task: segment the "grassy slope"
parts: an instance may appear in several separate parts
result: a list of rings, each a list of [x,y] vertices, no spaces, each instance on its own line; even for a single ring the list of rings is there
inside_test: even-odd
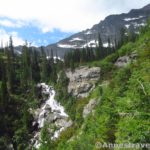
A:
[[[96,88],[86,100],[86,104],[91,98],[101,99],[100,103],[96,107],[94,115],[90,114],[85,120],[82,120],[82,125],[77,129],[72,128],[63,133],[58,141],[56,149],[65,150],[80,150],[84,149],[88,150],[96,149],[95,144],[96,142],[123,143],[150,143],[150,119],[149,121],[150,113],[149,107],[150,101],[150,29],[145,34],[141,35],[139,39],[134,43],[129,43],[125,45],[117,52],[109,56],[102,61],[97,61],[85,65],[92,66],[100,66],[102,70],[101,79],[98,84]],[[132,62],[127,67],[119,69],[114,66],[114,63],[119,56],[128,55],[135,51],[138,55],[137,60]],[[98,85],[103,84],[104,81],[109,81],[109,86],[103,86],[100,89]],[[72,140],[68,141],[66,137],[73,134]],[[80,115],[82,112],[80,109]],[[83,109],[83,105],[81,108]],[[82,117],[81,115],[78,117]]]

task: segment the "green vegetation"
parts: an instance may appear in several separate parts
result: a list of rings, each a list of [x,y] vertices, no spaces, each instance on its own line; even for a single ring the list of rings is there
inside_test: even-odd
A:
[[[73,125],[61,133],[60,137],[56,141],[51,140],[47,131],[50,125],[46,124],[41,131],[41,145],[40,150],[92,150],[96,150],[95,142],[106,143],[150,143],[150,111],[149,107],[150,103],[150,29],[149,24],[141,30],[141,33],[138,38],[131,34],[127,37],[123,36],[124,30],[122,30],[121,41],[115,49],[108,48],[107,50],[102,47],[100,36],[99,34],[99,45],[94,51],[89,48],[81,50],[79,50],[66,54],[65,63],[58,60],[54,64],[53,51],[51,53],[51,58],[47,59],[44,51],[41,47],[41,52],[37,52],[30,48],[26,44],[23,46],[22,55],[18,56],[14,54],[12,39],[10,37],[10,46],[0,50],[0,149],[7,150],[10,143],[12,143],[15,150],[26,150],[31,149],[30,140],[33,134],[33,129],[32,125],[33,117],[28,110],[31,108],[35,108],[39,107],[41,94],[36,88],[36,84],[39,82],[46,82],[52,84],[57,91],[56,98],[65,108],[73,122]],[[101,77],[94,89],[87,98],[78,99],[67,93],[67,86],[69,81],[65,74],[65,69],[70,66],[72,70],[78,65],[85,65],[90,67],[95,66],[101,67]],[[132,62],[125,67],[117,68],[114,64],[119,57],[126,55],[131,55],[134,53],[138,54],[137,55],[136,59],[131,61]],[[82,117],[83,108],[93,98],[99,102],[94,111],[85,118]]]
[[[45,82],[56,83],[57,77],[57,70],[59,73],[59,69],[62,63],[57,60],[55,65],[53,58],[46,59],[46,55],[42,48],[40,53],[28,47],[27,43],[23,46],[21,55],[14,55],[13,41],[10,37],[10,42],[9,47],[4,48],[0,50],[0,144],[0,149],[5,150],[9,149],[10,144],[13,144],[14,149],[20,150],[25,149],[29,149],[30,145],[30,140],[33,135],[34,130],[32,125],[33,117],[30,113],[28,109],[39,107],[41,94],[36,88],[36,84],[40,82]]]
[[[150,30],[148,26],[143,29],[141,34],[138,39],[134,42],[128,42],[125,44],[118,50],[101,61],[94,61],[82,64],[92,67],[93,66],[97,66],[101,67],[101,80],[97,84],[96,89],[85,99],[80,100],[76,100],[73,106],[68,109],[74,116],[79,116],[74,120],[74,124],[79,126],[72,129],[74,133],[71,138],[69,136],[66,140],[67,135],[70,135],[70,130],[65,131],[66,137],[60,137],[59,141],[55,147],[55,149],[60,150],[79,150],[86,149],[93,150],[97,149],[95,145],[96,142],[105,143],[116,143],[120,144],[125,143],[150,143],[150,119],[149,121],[150,113],[149,109],[150,101],[150,37]],[[83,119],[82,116],[83,106],[92,98],[100,99],[100,103],[96,106],[94,114],[90,114],[87,118]],[[132,53],[137,53],[137,58],[131,62],[128,66],[122,68],[118,68],[114,66],[114,62],[120,57],[126,55],[132,55]],[[74,114],[72,111],[72,107],[74,108]],[[98,148],[101,149],[110,149],[108,148]],[[148,149],[147,147],[142,149]],[[75,104],[78,103],[78,105]]]

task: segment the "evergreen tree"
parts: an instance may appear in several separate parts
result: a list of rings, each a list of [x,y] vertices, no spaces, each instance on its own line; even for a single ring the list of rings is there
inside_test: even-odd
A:
[[[41,80],[43,81],[47,81],[48,79],[48,68],[47,70],[48,66],[48,62],[46,57],[46,53],[44,51],[43,47],[41,47]]]
[[[74,72],[75,67],[73,59],[71,59],[70,64],[71,71]]]
[[[0,57],[0,82],[2,80],[4,75],[5,75],[4,66],[3,58],[2,60]]]
[[[13,88],[15,84],[15,74],[14,67],[13,62],[14,64],[12,57],[12,55],[10,54],[12,54],[8,49],[7,47],[6,49],[5,52],[6,50],[7,59],[6,74],[7,75],[8,87],[9,92],[13,92],[14,90],[14,88]]]
[[[103,48],[103,45],[100,33],[98,35],[98,46],[100,50]]]
[[[31,61],[32,59],[31,64],[31,66],[32,70],[31,68],[32,73],[32,77],[35,82],[39,82],[40,80],[40,70],[39,61],[38,56],[39,58],[38,52],[35,50],[33,50],[32,53],[31,58],[32,56]]]
[[[128,33],[128,41],[130,41],[135,42],[136,38],[136,36],[135,32],[131,31],[129,32]]]
[[[107,49],[106,56],[110,54],[111,54],[111,47],[110,38],[108,38],[108,45]]]
[[[125,43],[127,39],[126,38],[126,34],[125,36],[126,31],[125,28],[121,28],[120,33],[120,38],[119,45],[118,43],[119,48]]]
[[[5,112],[6,110],[7,105],[8,107],[8,100],[9,100],[7,87],[6,80],[3,78],[0,89],[0,110],[1,112]]]
[[[96,46],[95,51],[95,56],[97,60],[100,59],[100,50],[98,46]]]
[[[11,55],[11,56],[13,60],[15,56],[14,51],[13,43],[12,36],[10,36],[9,43],[9,48]]]
[[[98,52],[99,58],[104,58],[105,53],[102,41],[100,33],[98,35],[98,47],[100,52]]]
[[[31,75],[32,77],[31,68],[31,64],[30,55],[29,48],[27,46],[27,42],[26,42],[22,49],[22,65],[21,63],[22,67],[22,77],[21,75],[22,86],[26,89],[29,85],[31,81]]]

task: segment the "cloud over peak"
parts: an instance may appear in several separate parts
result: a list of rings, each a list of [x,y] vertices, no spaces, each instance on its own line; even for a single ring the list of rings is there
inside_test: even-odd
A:
[[[97,23],[107,15],[114,13],[126,12],[130,10],[132,8],[138,8],[144,6],[144,5],[149,3],[149,0],[132,0],[132,4],[129,0],[108,0],[110,1],[102,0],[15,0],[9,1],[11,0],[6,0],[1,2],[0,9],[0,16],[4,16],[9,17],[15,19],[27,21],[32,22],[34,21],[39,28],[44,32],[52,31],[54,29],[60,29],[61,31],[70,32],[76,32],[87,28],[92,26],[93,24]],[[10,22],[9,23],[6,19],[4,21],[0,23],[1,24],[9,26],[16,26]]]
[[[132,0],[132,4],[130,0],[108,0],[110,1],[102,0],[2,0],[0,7],[0,40],[3,40],[4,43],[8,42],[9,36],[13,36],[14,46],[19,45],[24,43],[24,40],[28,40],[33,45],[41,46],[42,45],[47,45],[51,43],[54,43],[60,40],[69,36],[74,33],[90,28],[95,24],[98,23],[108,15],[113,14],[125,13],[132,9],[140,8],[149,3],[149,0]]]

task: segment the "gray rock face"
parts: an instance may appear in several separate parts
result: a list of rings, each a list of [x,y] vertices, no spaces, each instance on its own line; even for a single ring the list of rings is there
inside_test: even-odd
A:
[[[127,66],[130,62],[131,61],[129,57],[130,56],[122,56],[124,57],[119,57],[115,63],[115,66],[119,67],[123,67]]]
[[[92,89],[97,81],[99,80],[100,76],[100,68],[98,67],[94,67],[90,68],[86,67],[78,67],[80,68],[76,68],[74,72],[71,72],[71,70],[67,70],[66,73],[67,77],[69,78],[68,93],[72,93],[74,96],[81,97],[86,97],[88,94]]]
[[[71,126],[72,125],[72,121],[68,121],[67,119],[60,119],[55,122],[55,123],[57,127],[61,128],[62,127],[67,128]]]
[[[133,52],[131,55],[127,56],[123,56],[118,58],[114,65],[120,68],[121,67],[126,67],[129,63],[130,65],[131,61],[135,61],[138,56],[136,52]]]
[[[98,103],[99,101],[95,99],[91,99],[93,100],[90,100],[88,104],[84,107],[83,114],[83,118],[87,117],[88,113],[89,115]]]

